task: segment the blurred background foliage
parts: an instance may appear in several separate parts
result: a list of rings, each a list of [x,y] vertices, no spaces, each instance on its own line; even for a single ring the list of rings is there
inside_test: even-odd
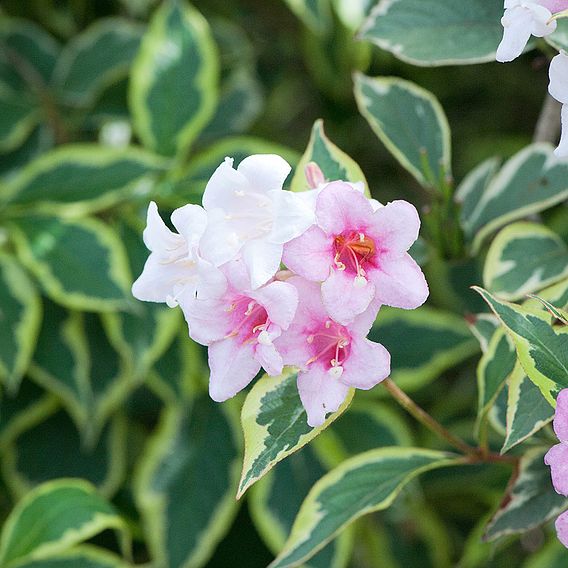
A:
[[[353,72],[409,79],[433,93],[443,105],[453,134],[453,175],[458,181],[482,161],[496,155],[506,159],[530,143],[547,88],[547,47],[504,67],[495,63],[430,68],[412,66],[353,36],[373,4],[369,1],[194,0],[193,4],[142,0],[2,0],[0,16],[0,302],[8,325],[0,324],[2,395],[0,406],[0,518],[13,514],[2,535],[0,565],[79,568],[144,564],[155,566],[265,567],[283,545],[302,500],[319,477],[347,457],[372,448],[389,445],[439,447],[436,441],[414,427],[381,390],[359,394],[351,410],[312,444],[280,464],[239,503],[234,498],[243,451],[238,416],[243,396],[220,406],[207,399],[206,351],[189,341],[180,312],[133,301],[128,290],[141,270],[147,254],[141,238],[147,201],[154,198],[165,212],[189,201],[198,203],[207,178],[227,154],[238,160],[251,153],[278,152],[295,165],[307,146],[315,121],[323,118],[326,137],[359,163],[374,197],[383,202],[402,197],[430,211],[433,195],[408,174],[381,143],[358,110],[353,93]],[[309,561],[312,567],[483,566],[552,566],[559,550],[547,531],[535,529],[522,536],[482,544],[484,523],[506,488],[511,468],[498,463],[431,473],[411,484],[390,510],[365,517]],[[466,245],[444,250],[429,231],[415,254],[429,274],[432,291],[430,305],[414,315],[387,313],[374,334],[393,354],[393,377],[439,419],[468,439],[472,438],[477,396],[475,370],[479,349],[462,316],[484,308],[468,286],[480,283],[484,248],[477,258]],[[32,517],[53,521],[53,534],[43,542],[24,542]],[[41,485],[60,478],[83,478],[92,485]],[[160,75],[160,58],[181,56],[177,67]],[[546,212],[551,226],[561,227],[565,206]],[[13,506],[22,498],[34,515],[29,518]],[[453,208],[440,220],[458,223]],[[83,529],[68,537],[75,520]],[[48,515],[56,509],[59,525]]]

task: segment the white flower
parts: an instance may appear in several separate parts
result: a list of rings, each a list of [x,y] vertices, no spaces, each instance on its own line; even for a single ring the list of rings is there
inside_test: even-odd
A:
[[[497,49],[496,57],[497,61],[504,62],[512,61],[522,53],[531,35],[538,37],[544,37],[555,31],[557,24],[555,20],[551,20],[553,13],[556,9],[558,2],[549,0],[504,0],[505,11],[501,20],[504,30],[503,38]]]
[[[142,273],[132,286],[132,294],[141,301],[166,302],[170,308],[198,297],[204,299],[223,294],[226,288],[226,280],[221,271],[199,255],[198,244],[206,226],[207,216],[202,207],[190,204],[175,210],[170,218],[178,233],[172,232],[165,224],[159,215],[156,203],[150,202],[147,214],[147,225],[143,234],[144,242],[151,253],[146,262]]]
[[[250,275],[251,288],[255,289],[266,283],[279,269],[284,244],[303,233],[315,220],[313,210],[296,194],[282,189],[283,184],[291,169],[288,163],[278,155],[255,155],[245,158],[235,171],[232,158],[227,158],[216,170],[206,186],[202,202],[208,215],[208,223],[200,243],[200,250],[204,258],[219,266],[241,255]]]
[[[549,70],[549,76],[550,80],[548,89],[551,96],[563,104],[561,113],[562,129],[562,133],[559,145],[555,151],[555,155],[559,157],[568,157],[568,55],[562,51],[552,59]]]

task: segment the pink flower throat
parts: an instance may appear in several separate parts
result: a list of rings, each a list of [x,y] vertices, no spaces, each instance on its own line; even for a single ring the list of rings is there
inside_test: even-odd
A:
[[[343,369],[343,364],[349,355],[350,347],[350,335],[345,327],[330,320],[327,320],[309,334],[306,339],[312,355],[305,364],[308,366],[317,362],[322,365],[332,376],[337,377],[341,376]]]
[[[366,273],[365,270],[365,265],[373,262],[376,250],[375,241],[360,231],[351,231],[335,236],[334,241],[334,249],[335,253],[334,262],[337,268],[355,276],[364,277]]]
[[[246,296],[237,296],[229,305],[226,310],[230,315],[230,327],[231,331],[227,334],[226,338],[236,337],[241,344],[254,342],[258,341],[262,342],[268,339],[267,329],[270,323],[266,309],[256,301]]]

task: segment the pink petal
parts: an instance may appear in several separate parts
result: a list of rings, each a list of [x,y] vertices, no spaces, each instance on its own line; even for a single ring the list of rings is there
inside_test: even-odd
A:
[[[237,169],[237,171],[247,179],[251,188],[255,191],[262,193],[277,189],[281,189],[287,177],[291,170],[291,166],[280,156],[271,154],[259,154],[250,156],[242,160]]]
[[[563,495],[568,496],[568,444],[560,443],[550,448],[544,458],[545,464],[551,466],[551,474],[553,486],[558,493]]]
[[[315,282],[311,282],[298,276],[288,278],[287,282],[295,286],[298,292],[299,303],[294,320],[294,324],[304,327],[323,322],[329,317],[321,298],[321,286]]]
[[[372,281],[367,281],[365,285],[360,287],[356,285],[354,276],[345,271],[333,270],[328,278],[322,285],[321,291],[323,303],[331,318],[340,324],[345,325],[353,321],[355,317],[363,313],[369,306],[375,295],[375,286]]]
[[[390,375],[390,355],[386,348],[380,344],[368,340],[361,337],[353,337],[350,346],[349,356],[343,365],[344,370],[339,380],[349,386],[367,390],[373,387]]]
[[[247,242],[242,249],[242,254],[243,260],[247,267],[250,277],[250,286],[253,290],[263,285],[275,275],[279,268],[282,257],[283,245],[269,242],[258,239]]]
[[[334,412],[338,409],[345,399],[349,391],[349,388],[332,377],[321,366],[313,365],[305,372],[298,373],[298,389],[302,403],[307,413],[307,422],[312,427],[316,427],[322,425],[325,420],[326,413]]]
[[[161,253],[174,250],[183,244],[183,240],[181,236],[174,233],[168,228],[160,216],[158,210],[156,203],[152,201],[148,206],[147,217],[147,224],[143,234],[143,239],[146,246],[150,251],[154,251]]]
[[[222,340],[231,332],[227,309],[227,305],[218,299],[200,300],[194,300],[187,302],[183,302],[180,304],[186,320],[188,324],[191,338],[195,341],[203,345],[210,345],[214,342]]]
[[[281,374],[283,369],[283,360],[280,354],[277,350],[274,344],[269,345],[261,344],[259,343],[256,347],[255,356],[256,360],[260,363],[269,376],[277,376]]]
[[[373,210],[369,200],[361,193],[345,182],[332,182],[321,191],[316,202],[316,215],[319,226],[329,235],[336,235],[348,230],[362,230],[372,225]]]
[[[222,402],[232,397],[248,385],[258,373],[261,367],[260,363],[254,358],[254,344],[248,344],[239,345],[232,338],[213,343],[209,348],[209,357],[210,376],[209,391],[211,398],[217,402]]]
[[[568,389],[564,389],[558,394],[556,402],[557,402],[555,415],[553,424],[555,433],[560,441],[564,442],[568,442]]]
[[[289,269],[309,280],[317,282],[323,282],[329,275],[330,267],[334,257],[332,239],[327,236],[319,227],[313,226],[297,238],[285,244],[282,260]]]
[[[172,222],[179,234],[183,236],[189,246],[197,246],[207,224],[207,214],[201,206],[192,204],[188,204],[173,211],[171,218]]]
[[[352,323],[349,324],[349,329],[359,335],[364,337],[368,334],[377,317],[377,315],[382,305],[376,296],[371,302],[366,310],[355,318]]]
[[[420,221],[416,207],[405,201],[399,200],[390,203],[383,207],[378,208],[373,215],[374,220],[372,237],[375,238],[381,249],[385,249],[389,251],[402,252],[406,252],[416,240],[418,236],[420,227]]]
[[[207,261],[200,259],[197,266],[199,281],[197,288],[197,297],[200,299],[219,298],[224,294],[227,288],[227,281],[222,271],[217,268]]]
[[[386,256],[380,259],[378,269],[368,273],[375,285],[377,297],[382,304],[407,309],[413,309],[423,304],[428,296],[429,292],[427,283],[420,268],[407,252],[401,257],[392,257]]]
[[[258,301],[267,311],[269,319],[284,330],[288,328],[294,318],[298,304],[298,291],[291,283],[276,281],[262,287],[250,294],[251,298]]]
[[[568,548],[568,510],[560,515],[557,519],[555,523],[555,527],[557,532],[557,536],[560,541],[564,546]]]
[[[283,332],[281,336],[274,341],[274,345],[282,357],[284,365],[290,365],[303,368],[311,356],[310,346],[307,342],[307,336],[304,332],[304,327],[292,324],[288,330]]]

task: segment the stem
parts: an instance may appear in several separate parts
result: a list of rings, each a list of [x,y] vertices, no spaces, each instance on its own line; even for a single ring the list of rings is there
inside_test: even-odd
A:
[[[518,458],[493,453],[489,453],[480,448],[476,448],[468,444],[463,440],[453,434],[424,410],[419,406],[390,379],[383,380],[383,383],[386,388],[400,405],[417,420],[431,431],[446,441],[452,446],[468,457],[468,463],[491,462],[501,462],[515,464],[518,462]]]
[[[548,142],[556,144],[560,133],[560,116],[561,104],[550,95],[547,93],[538,119],[533,138],[533,142]]]

